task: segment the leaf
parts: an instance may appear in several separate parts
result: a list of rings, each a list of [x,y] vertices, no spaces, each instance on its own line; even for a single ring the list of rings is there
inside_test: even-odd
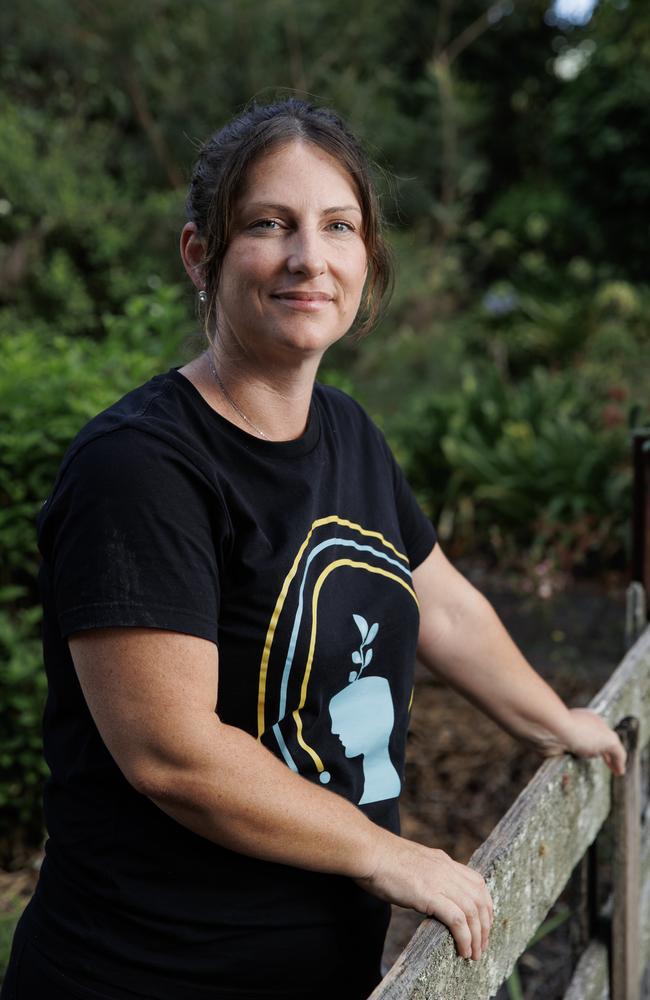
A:
[[[361,634],[362,639],[365,640],[368,633],[368,624],[364,617],[360,615],[354,614],[353,615],[354,620]]]
[[[569,918],[571,914],[570,908],[564,907],[541,925],[528,943],[526,947],[530,948],[548,934],[552,932]]]
[[[370,663],[373,657],[373,650],[369,649],[366,653],[364,660],[364,669]]]
[[[506,987],[509,1000],[524,1000],[524,996],[518,967],[516,964],[510,976],[506,981]]]
[[[355,681],[357,677],[357,672],[352,670],[349,674],[349,682],[351,683]]]
[[[378,632],[379,627],[378,623],[374,623],[371,627],[369,632],[365,640],[365,644],[370,644],[375,638]]]
[[[361,664],[362,660],[362,658],[360,652],[356,651],[354,651],[351,656],[353,663],[357,664]]]

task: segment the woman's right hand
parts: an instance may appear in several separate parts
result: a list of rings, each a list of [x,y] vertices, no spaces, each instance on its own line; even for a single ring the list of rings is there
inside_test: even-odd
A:
[[[478,960],[488,944],[489,933],[493,920],[493,903],[484,879],[477,871],[455,861],[442,850],[431,848],[398,836],[378,827],[373,865],[369,875],[353,879],[362,888],[384,900],[416,911],[428,917],[435,917],[449,928],[460,956]]]

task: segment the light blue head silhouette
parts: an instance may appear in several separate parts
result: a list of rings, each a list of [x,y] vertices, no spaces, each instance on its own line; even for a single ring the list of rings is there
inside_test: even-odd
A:
[[[401,789],[401,782],[390,758],[388,746],[394,723],[394,709],[389,683],[386,678],[378,676],[367,676],[356,679],[332,698],[329,705],[333,733],[339,737],[348,759],[363,755],[364,789],[359,804],[378,801],[398,796]]]

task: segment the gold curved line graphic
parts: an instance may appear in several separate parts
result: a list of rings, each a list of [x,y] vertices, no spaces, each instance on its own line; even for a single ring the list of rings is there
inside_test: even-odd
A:
[[[312,596],[312,619],[309,649],[301,690],[300,702],[298,708],[292,712],[297,728],[297,738],[300,745],[311,757],[319,773],[324,770],[324,764],[316,751],[305,742],[302,733],[302,722],[300,713],[306,702],[307,689],[314,655],[317,627],[317,609],[319,593],[325,581],[331,572],[338,568],[345,566],[367,570],[369,572],[384,576],[396,582],[410,593],[419,609],[419,604],[415,592],[404,580],[388,570],[365,563],[348,559],[339,559],[328,565],[322,572],[316,582]]]
[[[415,687],[414,685],[412,688],[409,704],[408,707],[407,712],[410,712],[413,703]]]
[[[381,532],[366,529],[356,523],[335,515],[330,515],[314,521],[309,530],[297,553],[291,568],[287,574],[284,581],[269,623],[261,661],[258,694],[258,732],[257,739],[261,739],[265,726],[265,701],[268,665],[277,623],[283,608],[290,585],[296,574],[303,555],[315,530],[320,527],[332,523],[336,523],[357,531],[363,535],[380,539],[384,545],[390,549],[409,566],[409,561],[407,556],[396,549],[394,545],[385,538]]]

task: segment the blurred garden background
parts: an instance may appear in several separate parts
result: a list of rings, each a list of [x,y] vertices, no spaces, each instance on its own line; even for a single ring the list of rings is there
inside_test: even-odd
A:
[[[649,423],[650,6],[637,0],[392,0],[301,0],[142,0],[34,0],[3,5],[0,15],[0,541],[0,668],[3,674],[0,722],[0,865],[16,869],[42,844],[40,722],[45,686],[41,665],[34,519],[69,442],[87,419],[153,374],[184,362],[200,347],[193,295],[177,254],[186,185],[199,143],[253,98],[262,103],[293,93],[334,107],[346,118],[375,161],[398,272],[395,296],[380,326],[363,341],[349,336],[326,357],[319,376],[358,397],[383,429],[451,557],[470,561],[484,581],[513,575],[521,592],[544,602],[581,580],[624,579],[630,555],[630,430]]]

